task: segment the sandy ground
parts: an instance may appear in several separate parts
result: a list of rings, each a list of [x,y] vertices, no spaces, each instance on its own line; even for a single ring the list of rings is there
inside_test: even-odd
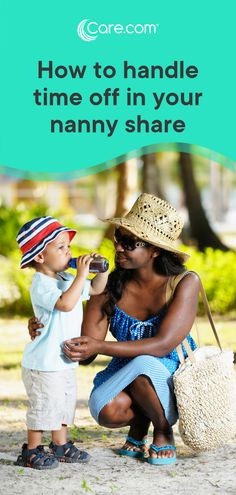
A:
[[[176,439],[178,460],[175,465],[168,467],[151,466],[142,461],[119,456],[117,450],[122,444],[127,430],[107,430],[96,425],[95,421],[90,417],[87,407],[87,400],[92,378],[85,372],[79,373],[78,378],[80,391],[76,419],[76,427],[71,429],[70,434],[77,444],[88,451],[92,457],[89,465],[61,464],[57,469],[41,472],[27,468],[22,468],[14,465],[15,460],[25,439],[25,426],[26,400],[23,386],[18,378],[7,382],[3,379],[0,385],[0,413],[1,417],[0,446],[0,492],[9,495],[24,493],[41,495],[66,493],[78,495],[89,494],[103,495],[107,494],[128,495],[148,493],[162,494],[176,491],[180,494],[236,494],[236,440],[226,447],[213,452],[197,456],[192,453],[183,445],[176,429]],[[49,438],[45,437],[44,443],[48,444]]]

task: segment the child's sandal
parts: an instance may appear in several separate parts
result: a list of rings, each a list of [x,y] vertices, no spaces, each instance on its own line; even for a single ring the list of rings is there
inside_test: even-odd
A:
[[[59,446],[52,442],[50,443],[49,448],[50,448],[53,455],[53,456],[61,462],[74,463],[85,463],[89,461],[91,457],[86,451],[80,450],[74,445],[72,441],[70,441],[65,444],[60,446]]]
[[[42,445],[34,449],[28,449],[27,444],[23,444],[22,449],[22,453],[17,457],[16,465],[41,470],[55,469],[59,465],[58,460],[52,457],[44,451]]]

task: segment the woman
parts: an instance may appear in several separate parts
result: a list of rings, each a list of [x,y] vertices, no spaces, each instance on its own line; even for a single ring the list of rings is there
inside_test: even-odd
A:
[[[113,357],[106,369],[96,375],[89,403],[91,413],[98,423],[109,428],[117,428],[129,426],[128,436],[120,454],[138,458],[146,457],[150,464],[170,464],[175,462],[176,458],[172,426],[177,421],[177,413],[173,388],[172,375],[180,364],[176,348],[186,337],[192,349],[196,348],[196,344],[189,335],[197,311],[199,280],[195,274],[186,272],[183,262],[189,256],[176,248],[175,243],[180,234],[183,224],[175,209],[165,201],[148,194],[141,194],[126,217],[110,219],[111,223],[115,225],[116,270],[110,274],[107,289],[103,295],[94,297],[87,304],[81,337],[66,342],[64,351],[70,359],[89,363],[99,354]],[[153,423],[153,442],[150,446],[148,455],[146,444],[149,424]],[[117,342],[104,341],[110,324],[110,330]],[[171,286],[177,289],[171,295]]]

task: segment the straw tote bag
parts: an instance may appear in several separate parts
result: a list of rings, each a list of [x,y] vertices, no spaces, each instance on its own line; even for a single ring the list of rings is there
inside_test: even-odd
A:
[[[200,289],[207,315],[217,343],[218,347],[200,347],[194,351],[192,351],[187,340],[182,341],[188,355],[185,360],[181,344],[176,348],[180,361],[180,365],[173,377],[174,389],[176,397],[179,416],[179,431],[183,442],[197,452],[201,452],[213,449],[221,446],[236,435],[236,379],[233,362],[233,353],[229,350],[222,350],[219,338],[213,321],[205,291],[200,280]],[[175,277],[174,287],[169,289],[173,293],[176,286],[182,277],[192,272],[186,272],[181,276]]]

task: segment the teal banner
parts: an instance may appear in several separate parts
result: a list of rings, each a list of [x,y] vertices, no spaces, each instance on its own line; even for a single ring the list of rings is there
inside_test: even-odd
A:
[[[187,149],[208,156],[233,169],[236,158],[235,143],[235,124],[236,102],[234,95],[236,75],[235,58],[235,23],[236,5],[234,1],[220,2],[207,1],[190,2],[186,0],[161,2],[152,0],[143,3],[119,1],[116,8],[108,1],[83,3],[73,0],[67,2],[42,0],[36,5],[30,1],[10,1],[1,6],[1,42],[2,50],[0,158],[1,172],[26,177],[69,178],[110,167],[122,160],[127,153],[136,156],[150,150]]]

